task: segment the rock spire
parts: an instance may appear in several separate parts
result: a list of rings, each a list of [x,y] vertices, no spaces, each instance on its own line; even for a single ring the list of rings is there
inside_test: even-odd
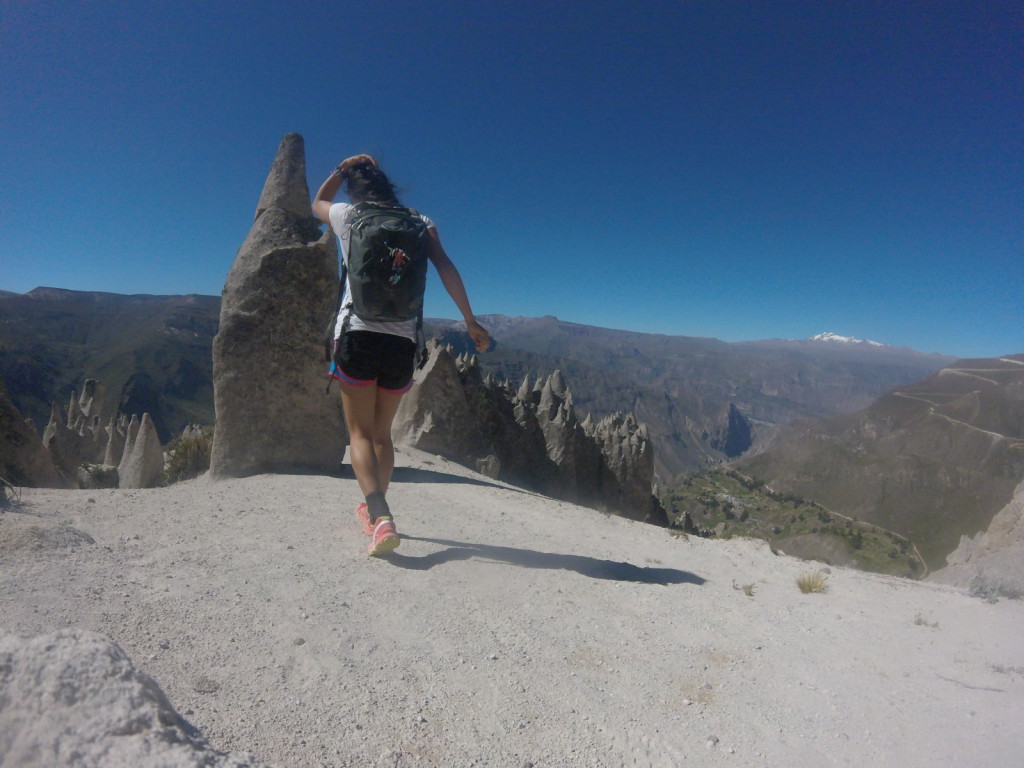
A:
[[[283,138],[263,189],[252,228],[239,249],[224,286],[219,331],[213,343],[213,368],[216,426],[211,461],[212,477],[244,476],[267,471],[335,471],[340,465],[346,441],[338,393],[325,394],[326,372],[320,343],[337,298],[338,258],[333,232],[322,233],[312,214],[306,180],[303,137],[293,133]]]

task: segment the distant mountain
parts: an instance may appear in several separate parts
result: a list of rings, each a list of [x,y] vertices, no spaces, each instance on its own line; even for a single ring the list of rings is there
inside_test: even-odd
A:
[[[839,512],[891,529],[914,540],[930,568],[940,568],[963,535],[973,536],[987,527],[995,514],[1009,502],[1016,486],[1024,479],[1024,354],[993,359],[961,360],[913,384],[897,388],[861,411],[827,420],[797,422],[784,429],[776,442],[763,452],[740,460],[735,466],[777,491],[815,500]]]
[[[649,426],[656,449],[658,476],[663,483],[680,474],[736,457],[749,447],[767,444],[778,425],[803,417],[824,418],[859,410],[896,385],[912,382],[953,362],[955,358],[872,344],[849,344],[780,340],[728,343],[714,339],[637,333],[573,324],[552,317],[514,318],[496,315],[480,318],[497,340],[495,351],[480,358],[485,369],[518,382],[526,375],[544,373],[559,367],[571,383],[579,413],[593,412],[596,418],[617,410],[633,412]],[[458,324],[437,320],[433,331],[458,348],[468,351],[468,344]]]
[[[864,344],[881,347],[886,346],[877,342],[868,340],[864,340],[838,335],[831,332],[824,332],[811,337],[807,341],[816,342],[824,342],[846,344]]]
[[[10,396],[22,414],[33,419],[40,429],[48,422],[51,402],[66,405],[73,390],[80,390],[85,377],[98,379],[104,388],[104,419],[119,408],[126,413],[149,412],[164,443],[189,423],[214,424],[211,349],[219,321],[220,297],[192,295],[178,296],[125,295],[38,288],[24,295],[0,291],[0,374]]]

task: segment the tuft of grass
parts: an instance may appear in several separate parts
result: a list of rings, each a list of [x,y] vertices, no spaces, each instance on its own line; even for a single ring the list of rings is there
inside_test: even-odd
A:
[[[747,597],[753,597],[755,592],[755,584],[751,583],[749,584],[739,585],[734,579],[732,584],[733,590],[742,591]]]
[[[212,449],[213,429],[204,428],[172,441],[168,448],[163,475],[163,484],[168,485],[181,481],[195,478],[209,469]]]
[[[813,593],[823,593],[827,591],[827,576],[821,571],[813,571],[803,573],[797,578],[796,582],[802,593],[806,594]]]

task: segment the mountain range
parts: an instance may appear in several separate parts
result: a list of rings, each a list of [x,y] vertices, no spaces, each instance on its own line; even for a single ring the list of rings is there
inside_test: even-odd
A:
[[[592,327],[562,321],[554,317],[512,318],[496,315],[479,318],[498,340],[493,351],[480,357],[481,366],[496,375],[520,382],[524,376],[561,369],[573,390],[577,411],[600,417],[615,411],[630,411],[649,426],[656,451],[656,469],[660,482],[671,483],[678,475],[725,461],[770,443],[778,427],[799,418],[825,418],[858,411],[895,386],[913,382],[956,360],[952,357],[872,344],[851,344],[828,339],[772,340],[732,343],[709,338],[656,335]],[[436,333],[458,349],[470,350],[458,323],[437,324]]]
[[[842,343],[829,338],[728,343],[714,339],[637,333],[575,324],[552,317],[528,318],[493,315],[480,318],[497,340],[493,351],[479,358],[484,370],[517,383],[561,370],[574,394],[576,411],[598,419],[617,411],[632,412],[649,426],[656,453],[656,474],[662,483],[671,482],[677,475],[736,457],[768,443],[779,426],[801,417],[824,418],[856,411],[895,386],[910,383],[949,364],[954,358],[879,345]],[[99,380],[106,390],[107,409],[150,414],[163,442],[191,423],[213,424],[211,346],[219,323],[220,297],[125,295],[38,288],[24,295],[0,291],[0,376],[18,409],[40,425],[47,423],[52,402],[64,403],[87,377]],[[426,332],[462,351],[470,351],[467,337],[452,320],[426,320]]]

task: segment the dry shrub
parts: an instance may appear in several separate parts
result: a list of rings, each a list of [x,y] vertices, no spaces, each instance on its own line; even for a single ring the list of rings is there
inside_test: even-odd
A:
[[[806,594],[811,593],[823,593],[827,591],[827,576],[821,571],[812,571],[801,574],[796,581],[802,593]]]

